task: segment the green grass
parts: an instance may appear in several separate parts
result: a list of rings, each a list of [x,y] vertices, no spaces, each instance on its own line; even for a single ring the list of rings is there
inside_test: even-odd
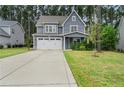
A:
[[[0,49],[0,58],[2,58],[15,55],[26,52],[29,50],[26,48],[8,48],[6,49]]]
[[[91,86],[89,87],[96,86],[124,86],[124,53],[110,52],[105,52],[99,53],[99,57],[93,57],[92,54],[94,54],[90,51],[65,51],[64,53],[67,61],[78,85],[79,86],[87,86],[85,87]]]

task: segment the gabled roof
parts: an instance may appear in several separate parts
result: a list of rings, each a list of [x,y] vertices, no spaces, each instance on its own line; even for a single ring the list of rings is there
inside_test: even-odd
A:
[[[19,22],[15,21],[11,21],[3,20],[1,21],[0,22],[0,27],[4,27],[5,26],[9,27],[17,24],[21,26],[19,27],[21,27],[23,32],[25,33],[25,32],[22,26]]]
[[[65,23],[70,17],[73,13],[73,12],[77,15],[80,20],[84,25],[85,27],[86,25],[79,15],[77,13],[74,9],[71,13],[63,23],[62,25],[62,27]]]
[[[64,24],[69,18],[72,14],[74,12],[75,12],[79,19],[80,21],[81,19],[81,21],[84,25],[85,27],[86,25],[79,15],[77,13],[74,9],[69,16],[40,16],[39,20],[37,22],[36,26],[40,26],[46,23],[52,23],[59,24],[59,26],[63,26]]]
[[[9,36],[9,34],[5,32],[1,27],[0,30],[0,36],[10,37]]]
[[[67,16],[40,16],[40,19],[38,20],[36,25],[39,26],[39,25],[43,25],[45,23],[56,23],[60,25],[62,25],[62,23],[66,20]]]
[[[17,21],[6,21],[2,20],[1,22],[0,20],[0,26],[10,26],[14,25],[18,23]]]

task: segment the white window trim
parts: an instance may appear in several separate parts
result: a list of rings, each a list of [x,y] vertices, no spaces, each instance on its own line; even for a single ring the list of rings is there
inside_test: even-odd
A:
[[[57,25],[45,25],[45,33],[55,33],[57,32]],[[52,32],[49,31],[49,27],[52,26],[52,31]],[[48,26],[48,32],[46,30],[46,26]],[[53,31],[53,29],[55,29],[55,31]],[[54,27],[55,27],[56,28],[54,28]]]
[[[72,21],[76,21],[76,16],[72,16]]]
[[[43,26],[45,27],[45,33],[49,33],[47,32],[46,31],[46,26],[49,26],[47,25]]]
[[[77,30],[76,33],[78,30],[78,25],[70,25],[70,32],[73,32],[71,30],[72,26],[77,26]]]

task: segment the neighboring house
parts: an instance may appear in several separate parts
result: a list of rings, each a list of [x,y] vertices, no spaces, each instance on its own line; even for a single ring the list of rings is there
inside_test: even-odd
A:
[[[81,18],[77,13],[75,10],[72,10],[71,14],[68,16],[40,16],[40,19],[38,20],[36,25],[37,29],[37,33],[33,34],[33,48],[36,49],[61,49],[66,50],[64,49],[69,49],[71,48],[71,44],[76,42],[80,42],[88,35],[85,32],[85,24]]]
[[[7,45],[11,45],[11,46],[16,44],[17,45],[23,44],[22,45],[24,44],[24,31],[22,25],[21,27],[21,23],[20,25],[17,21],[2,21],[4,20],[0,21],[0,45],[4,45],[2,46],[7,47]]]
[[[119,28],[119,43],[118,41],[117,49],[122,50],[124,51],[124,17],[122,17],[120,21]]]

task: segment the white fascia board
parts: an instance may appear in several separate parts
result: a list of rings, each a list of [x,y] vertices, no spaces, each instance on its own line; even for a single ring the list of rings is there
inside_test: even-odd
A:
[[[44,25],[36,25],[36,27],[42,26]]]
[[[52,23],[59,24],[59,22],[42,22],[43,24],[48,23]]]
[[[75,33],[79,33],[85,35],[89,36],[88,35],[88,34],[77,31],[76,32],[72,32],[64,34],[62,35],[67,35]]]

